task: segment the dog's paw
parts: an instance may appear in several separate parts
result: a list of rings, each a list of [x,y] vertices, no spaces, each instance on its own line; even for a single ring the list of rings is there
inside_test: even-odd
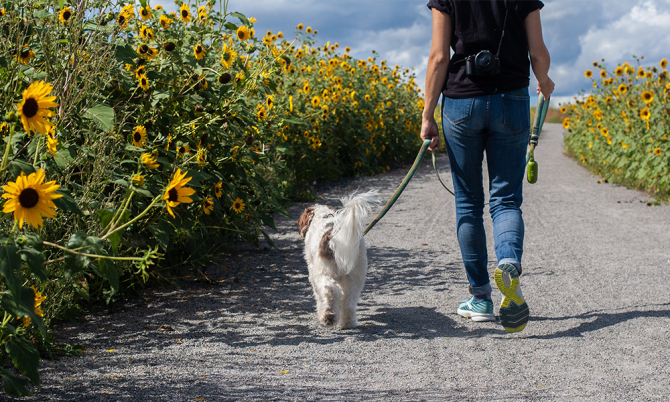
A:
[[[354,321],[349,321],[340,323],[340,328],[343,329],[350,329],[355,328],[357,327],[357,323],[356,320],[352,320]]]
[[[333,325],[335,321],[335,314],[330,311],[325,311],[321,319],[321,322],[327,327],[329,327]]]

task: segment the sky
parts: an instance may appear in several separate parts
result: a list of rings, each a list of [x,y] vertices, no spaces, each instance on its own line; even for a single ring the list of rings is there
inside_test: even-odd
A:
[[[549,75],[557,85],[551,103],[568,102],[583,89],[589,90],[593,83],[583,75],[586,69],[593,69],[593,61],[605,59],[605,65],[611,72],[617,64],[626,61],[633,63],[631,56],[644,56],[643,65],[657,65],[662,58],[670,56],[670,0],[545,0],[541,14],[544,38],[552,59]],[[282,31],[289,39],[299,23],[312,27],[318,31],[317,40],[321,44],[338,42],[341,50],[348,45],[354,58],[368,58],[374,50],[391,65],[398,64],[407,68],[414,67],[419,85],[423,88],[431,38],[431,12],[426,6],[427,0],[229,0],[228,11],[238,11],[257,20],[256,31],[261,37],[267,31]],[[153,0],[152,4],[162,3],[168,11],[174,9],[174,2]],[[535,79],[531,77],[531,89],[536,87]]]

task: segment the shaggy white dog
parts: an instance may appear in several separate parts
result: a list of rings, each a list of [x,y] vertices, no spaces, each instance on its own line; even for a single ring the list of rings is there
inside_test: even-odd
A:
[[[314,205],[305,210],[298,221],[300,236],[305,239],[304,255],[309,269],[309,279],[312,285],[317,304],[317,318],[326,326],[333,326],[336,322],[341,329],[357,326],[356,309],[365,281],[367,270],[367,257],[365,243],[363,236],[363,221],[371,210],[373,204],[379,203],[378,191],[373,190],[366,193],[356,195],[356,193],[341,199],[344,208],[339,210],[323,205]]]

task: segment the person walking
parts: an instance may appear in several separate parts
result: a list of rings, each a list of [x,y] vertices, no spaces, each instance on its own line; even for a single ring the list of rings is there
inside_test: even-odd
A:
[[[432,41],[426,76],[425,103],[422,120],[421,139],[431,139],[430,151],[439,148],[439,133],[434,114],[440,94],[443,132],[452,173],[456,206],[457,236],[469,284],[470,298],[460,303],[456,312],[475,321],[495,321],[491,286],[487,268],[488,258],[483,216],[485,202],[482,168],[485,152],[489,178],[489,209],[492,219],[497,263],[494,278],[501,295],[499,314],[501,324],[509,332],[523,331],[529,319],[529,309],[518,282],[522,271],[524,228],[521,209],[523,181],[530,130],[530,107],[529,86],[531,65],[538,82],[537,92],[549,99],[555,85],[548,75],[550,56],[543,40],[540,13],[543,3],[538,0],[429,0],[428,5],[432,13]],[[454,52],[450,58],[450,46]]]

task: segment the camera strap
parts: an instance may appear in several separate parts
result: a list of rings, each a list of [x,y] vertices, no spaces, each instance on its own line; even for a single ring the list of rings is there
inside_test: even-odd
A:
[[[505,33],[506,24],[509,12],[509,9],[507,5],[507,2],[505,2],[506,12],[502,29],[501,37],[498,49],[496,55],[496,57],[499,57],[503,40]]]

